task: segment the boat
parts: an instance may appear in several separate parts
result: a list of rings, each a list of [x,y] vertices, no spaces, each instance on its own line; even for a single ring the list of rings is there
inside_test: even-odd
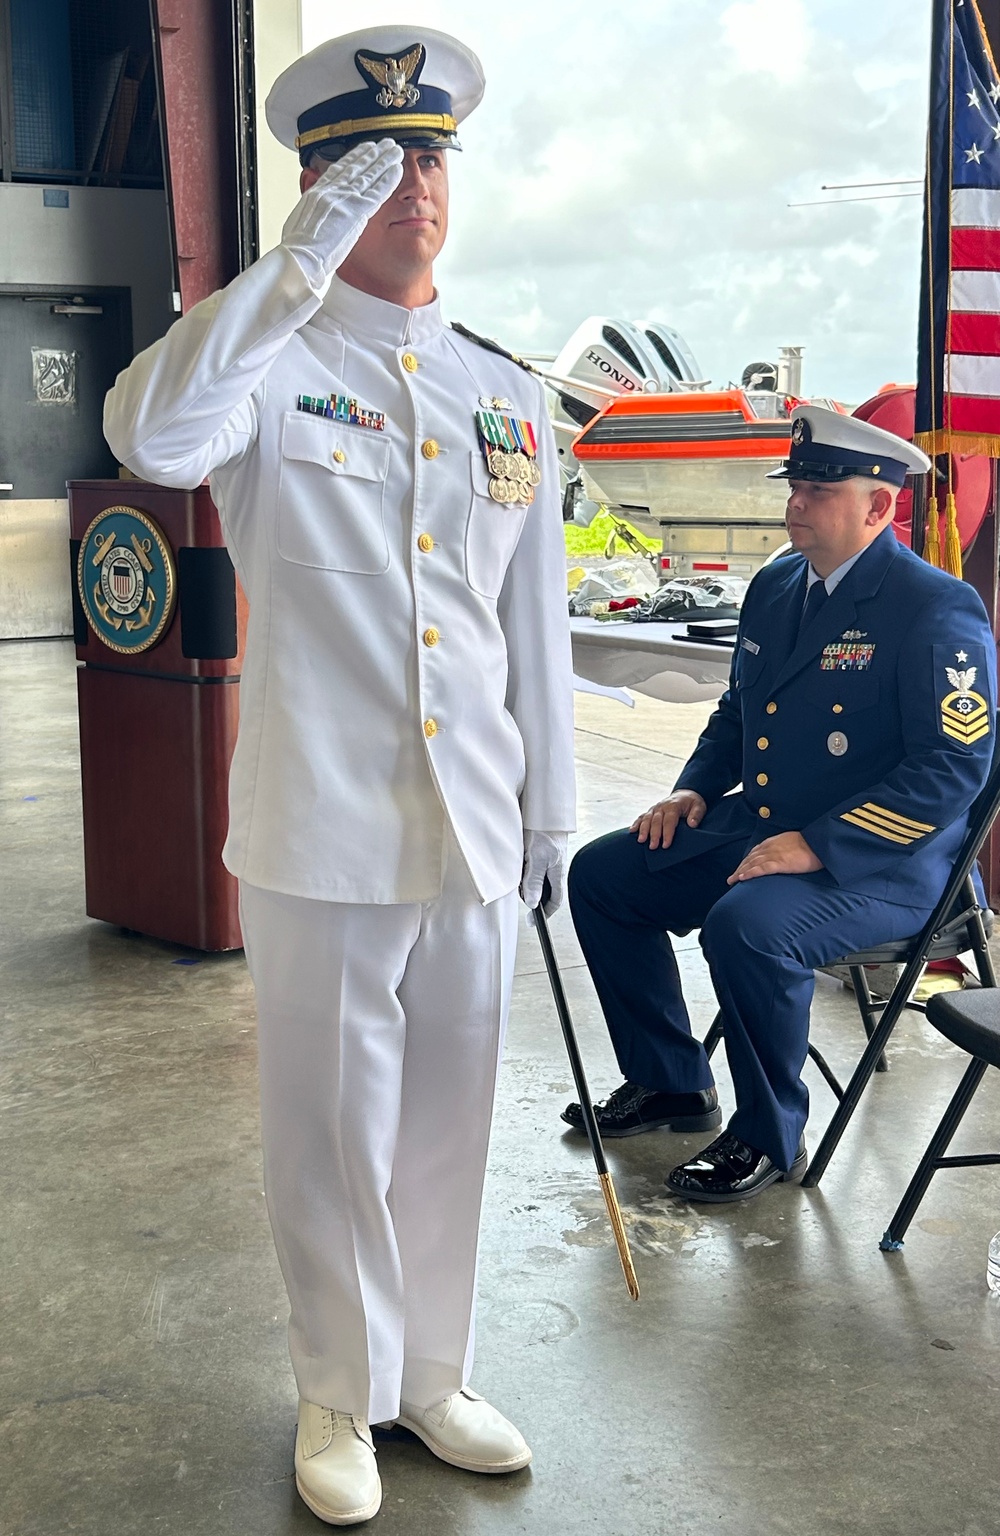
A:
[[[783,522],[788,486],[766,476],[789,455],[791,426],[789,416],[799,399],[774,390],[730,389],[620,395],[608,401],[573,441],[572,450],[582,472],[583,495],[618,512],[641,531],[663,537],[661,570],[665,576],[717,570],[748,576],[788,540]]]
[[[563,517],[586,524],[602,508],[662,542],[660,579],[715,571],[745,578],[788,546],[784,521],[788,482],[766,478],[790,453],[791,415],[799,405],[814,404],[849,414],[849,406],[825,396],[805,396],[801,388],[802,347],[781,347],[778,363],[754,362],[743,369],[739,386],[709,387],[690,348],[678,332],[663,324],[593,315],[578,328],[543,373],[551,392],[551,412],[564,481]],[[978,455],[938,460],[939,488],[955,487],[962,551],[968,551],[988,511],[992,486],[990,461]],[[910,440],[914,432],[915,386],[887,383],[852,413]],[[909,482],[898,497],[894,528],[902,543],[911,546],[913,490]]]

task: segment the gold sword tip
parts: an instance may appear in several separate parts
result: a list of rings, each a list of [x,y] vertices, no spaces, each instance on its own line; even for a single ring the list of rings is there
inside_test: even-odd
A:
[[[626,1231],[624,1225],[611,1174],[599,1174],[600,1181],[628,1292],[632,1300],[639,1300],[640,1291],[632,1259]]]

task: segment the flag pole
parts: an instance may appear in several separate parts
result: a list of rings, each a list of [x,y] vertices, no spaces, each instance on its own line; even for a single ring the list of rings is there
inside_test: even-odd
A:
[[[935,334],[935,301],[932,222],[933,214],[930,124],[928,126],[926,176],[926,211],[928,278],[928,313],[930,349],[929,381],[932,435],[936,433],[937,419],[936,378],[937,356]],[[928,563],[937,568],[942,566],[936,459],[931,448],[930,486],[928,499],[923,556]]]
[[[952,392],[950,382],[943,403],[947,419],[945,424],[948,442],[948,480],[947,485],[945,542],[941,562],[943,569],[961,580],[963,572],[961,544],[957,521],[957,509],[954,485],[954,456],[952,450]],[[948,192],[949,236],[953,201],[955,80],[954,75],[955,25],[953,2],[949,4],[949,119]],[[953,262],[949,239],[947,315],[952,314]],[[945,346],[949,351],[949,339],[946,333]]]

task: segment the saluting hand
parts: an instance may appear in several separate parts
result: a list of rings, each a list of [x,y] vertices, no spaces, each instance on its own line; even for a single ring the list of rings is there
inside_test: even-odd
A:
[[[678,790],[633,821],[630,831],[637,832],[639,843],[648,842],[650,849],[667,848],[671,846],[678,822],[683,818],[690,827],[697,827],[706,813],[707,805],[702,796],[693,790]]]
[[[292,253],[313,288],[318,291],[355,245],[370,218],[402,181],[404,152],[399,144],[388,138],[375,143],[364,141],[335,162],[305,191],[283,227],[281,244]]]
[[[792,831],[773,836],[756,845],[746,856],[727,881],[729,885],[767,875],[804,873],[818,870],[825,867],[799,832]]]

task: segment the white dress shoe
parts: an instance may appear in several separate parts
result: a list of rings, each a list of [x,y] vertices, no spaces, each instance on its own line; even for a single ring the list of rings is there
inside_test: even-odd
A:
[[[351,1525],[369,1520],[378,1512],[383,1496],[370,1429],[364,1419],[300,1400],[295,1450],[296,1486],[301,1497],[318,1518],[333,1525]]]
[[[474,1472],[495,1474],[516,1471],[528,1465],[532,1456],[531,1450],[516,1427],[471,1389],[465,1388],[427,1410],[403,1402],[396,1422],[416,1434],[436,1456],[454,1466]]]

